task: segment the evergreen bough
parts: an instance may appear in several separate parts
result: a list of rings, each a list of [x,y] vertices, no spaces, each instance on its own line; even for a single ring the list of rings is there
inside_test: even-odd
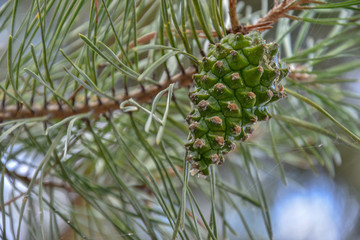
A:
[[[349,0],[324,3],[316,0],[278,0],[269,5],[267,1],[206,0],[135,0],[131,1],[97,0],[35,0],[31,1],[7,0],[0,8],[0,35],[5,38],[0,44],[0,239],[185,239],[278,239],[272,228],[271,205],[267,198],[274,193],[274,180],[286,182],[292,175],[283,166],[299,166],[303,169],[326,168],[330,175],[335,175],[335,163],[348,162],[342,150],[360,150],[358,117],[359,105],[354,101],[360,94],[345,89],[344,84],[353,81],[341,75],[359,67],[359,0]],[[253,129],[254,133],[247,140],[237,145],[237,150],[226,156],[226,167],[218,168],[212,163],[222,163],[223,155],[233,148],[233,143],[243,140]],[[203,139],[209,150],[201,152],[196,139]],[[280,64],[276,52],[281,49],[282,63],[291,69],[287,76],[287,68]],[[191,173],[210,176],[206,179],[190,177]],[[256,125],[252,124],[271,116],[272,120]],[[250,224],[247,214],[252,214],[251,219],[264,224]],[[287,94],[289,99],[271,104]],[[237,221],[229,221],[229,212]],[[261,2],[261,9],[254,4]]]

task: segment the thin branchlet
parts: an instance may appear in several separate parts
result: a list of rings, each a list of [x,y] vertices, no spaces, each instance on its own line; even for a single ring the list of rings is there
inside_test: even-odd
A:
[[[196,71],[196,67],[190,67],[185,70],[185,74],[180,73],[172,77],[172,78],[157,85],[152,85],[145,87],[142,89],[135,90],[127,95],[118,95],[114,101],[104,98],[101,99],[101,104],[98,100],[85,104],[79,104],[74,107],[75,111],[64,104],[61,111],[56,103],[47,104],[47,108],[39,106],[32,106],[32,112],[23,106],[19,109],[15,106],[4,107],[0,113],[0,122],[14,119],[31,118],[44,116],[48,116],[48,119],[63,119],[77,114],[90,112],[92,111],[94,116],[98,116],[107,112],[120,109],[120,104],[121,102],[131,98],[135,99],[139,103],[144,103],[148,102],[162,90],[167,88],[172,83],[177,82],[179,87],[184,87],[189,86],[192,82],[192,76]]]
[[[274,7],[263,17],[258,20],[255,25],[267,24],[263,26],[271,26],[281,18],[288,18],[294,20],[299,19],[295,16],[291,15],[288,14],[289,11],[296,10],[304,10],[309,8],[304,4],[309,4],[313,3],[316,4],[320,4],[324,2],[322,2],[314,0],[284,0],[280,4],[278,0],[274,0]],[[261,29],[260,32],[264,31],[266,29]]]
[[[239,23],[237,14],[237,10],[236,6],[237,4],[237,0],[229,0],[229,12],[231,25],[232,27],[231,32],[236,33],[238,32],[245,33],[244,30],[245,30],[243,26]]]

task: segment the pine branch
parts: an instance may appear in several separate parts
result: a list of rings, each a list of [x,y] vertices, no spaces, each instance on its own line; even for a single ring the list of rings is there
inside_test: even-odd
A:
[[[101,101],[90,102],[89,104],[77,104],[74,108],[74,110],[70,109],[67,105],[63,104],[60,110],[57,103],[48,104],[46,109],[40,106],[33,106],[31,111],[24,107],[18,108],[14,106],[7,107],[0,112],[0,122],[9,120],[47,116],[49,120],[52,119],[56,119],[60,120],[78,114],[92,112],[93,116],[98,116],[107,112],[118,110],[121,102],[131,98],[135,99],[138,103],[146,103],[148,102],[161,91],[165,89],[172,83],[178,83],[178,87],[188,87],[192,82],[192,75],[196,72],[196,68],[190,66],[185,72],[185,74],[180,73],[174,76],[170,79],[156,86],[152,85],[144,88],[144,90],[135,90],[127,95],[122,95],[116,96],[116,102],[102,97]]]
[[[103,98],[99,98],[98,101],[87,104],[77,104],[72,110],[65,104],[55,103],[44,106],[32,106],[31,110],[20,104],[13,106],[6,106],[0,113],[0,122],[9,120],[18,119],[48,116],[48,119],[63,119],[77,114],[93,112],[94,117],[111,111],[118,110],[121,102],[127,99],[132,98],[141,103],[146,103],[154,97],[162,90],[166,88],[172,83],[179,82],[179,87],[185,87],[190,86],[192,80],[191,76],[196,72],[195,68],[191,67],[185,71],[185,74],[177,74],[169,80],[156,86],[150,86],[140,90],[137,90],[128,94],[116,96],[116,102]],[[288,15],[287,12],[293,10],[302,10],[307,8],[303,4],[316,3],[320,3],[322,2],[311,0],[300,0],[302,1],[293,0],[289,1],[285,0],[281,3],[275,2],[274,8],[269,11],[264,17],[258,20],[256,24],[243,27],[238,20],[236,10],[236,0],[229,0],[229,11],[232,27],[232,29],[228,32],[240,32],[244,34],[248,33],[251,31],[263,31],[272,28],[272,26],[278,19],[286,17],[296,20],[295,16]],[[156,32],[151,32],[137,39],[137,44],[142,44],[147,43],[156,36]],[[77,93],[82,89],[80,86],[69,99],[73,101]],[[200,35],[204,32],[200,30],[196,32],[198,33],[201,38],[207,37],[204,35]],[[129,44],[129,48],[133,48],[135,46],[134,42]],[[213,36],[217,36],[216,31],[212,32]],[[118,58],[122,58],[120,54]]]
[[[359,127],[352,111],[359,108],[344,98],[360,98],[355,94],[351,95],[340,87],[326,84],[343,83],[333,78],[358,67],[359,60],[345,59],[350,62],[332,69],[317,64],[349,51],[352,57],[357,57],[359,32],[355,22],[358,18],[339,15],[329,20],[315,8],[334,8],[334,12],[341,13],[341,7],[352,7],[356,1],[347,1],[334,5],[308,0],[274,0],[274,7],[263,17],[263,11],[251,11],[251,5],[245,6],[256,24],[245,26],[250,16],[238,17],[236,10],[236,0],[228,0],[230,8],[227,17],[218,1],[145,1],[73,1],[74,5],[67,9],[66,1],[36,1],[44,4],[41,11],[29,9],[29,19],[16,24],[25,26],[34,17],[31,13],[41,14],[41,18],[34,18],[34,26],[39,26],[39,19],[43,21],[53,15],[50,24],[42,22],[41,33],[50,47],[45,56],[40,55],[46,46],[34,44],[32,54],[27,54],[27,43],[35,42],[30,36],[40,30],[24,28],[13,32],[14,39],[21,39],[22,32],[27,32],[23,41],[24,49],[8,57],[9,73],[18,72],[11,78],[17,81],[13,87],[5,75],[1,84],[3,100],[0,109],[0,126],[0,156],[5,159],[2,170],[3,176],[0,188],[5,188],[4,179],[10,179],[12,199],[5,195],[0,197],[0,207],[4,219],[9,219],[11,227],[16,228],[21,221],[33,238],[54,239],[78,236],[92,238],[119,238],[140,239],[153,236],[168,239],[176,235],[179,239],[228,238],[262,237],[241,213],[242,201],[232,201],[238,198],[249,202],[256,207],[254,214],[263,220],[270,238],[273,238],[266,197],[270,189],[266,189],[256,171],[268,172],[278,167],[283,175],[282,165],[287,164],[317,168],[317,164],[325,165],[330,173],[334,172],[334,162],[331,156],[339,153],[339,144],[357,148],[359,144],[335,129],[336,123],[349,133],[359,134]],[[184,143],[190,129],[183,123],[190,103],[185,91],[179,91],[165,102],[159,93],[174,82],[177,89],[189,87],[192,83],[192,75],[198,71],[196,66],[189,66],[182,54],[193,57],[205,56],[204,39],[214,42],[228,33],[261,31],[277,27],[275,39],[287,52],[287,58],[282,58],[282,62],[291,64],[286,86],[296,98],[273,105],[276,111],[268,126],[257,124],[252,138],[240,145],[241,150],[231,153],[238,161],[229,157],[226,163],[230,168],[213,169],[216,173],[211,180],[190,178]],[[122,114],[110,119],[108,112],[119,111],[130,97],[140,105],[151,104],[138,113]],[[37,170],[42,175],[21,175],[9,170],[13,160],[17,163],[16,170],[20,167],[34,168],[40,165],[38,161],[24,162],[22,158],[39,158],[46,166]],[[306,30],[318,23],[332,25],[331,33],[315,44],[308,39],[315,33]],[[63,31],[68,19],[75,24],[79,11],[86,9],[86,3],[91,4],[89,19],[78,28]],[[227,222],[228,206],[232,206],[247,231],[240,232]],[[54,88],[42,81],[43,57],[47,58]],[[9,220],[4,222],[0,238],[9,238]],[[39,212],[50,214],[50,224],[36,217]],[[281,17],[293,20],[289,26],[275,24]],[[163,114],[163,125],[146,121]],[[19,220],[10,212],[17,208],[22,212]],[[230,18],[232,29],[225,29],[225,17]],[[60,58],[59,49],[65,49],[68,59]],[[18,188],[19,181],[29,190],[25,192]],[[197,202],[201,193],[208,201]],[[94,122],[82,119],[93,114]],[[23,74],[24,68],[31,70],[33,75]],[[146,81],[135,80],[138,76],[147,76]],[[159,145],[156,141],[159,132],[163,133]],[[65,192],[66,204],[58,195]],[[205,210],[212,213],[210,219],[206,219]],[[168,78],[163,81],[156,81],[160,75]],[[296,41],[289,41],[294,32],[297,37]],[[292,16],[291,10],[307,10],[302,13],[297,11]],[[302,150],[300,155],[288,149]],[[57,24],[57,19],[63,19],[64,25]],[[24,99],[14,95],[17,90]],[[16,8],[9,15],[15,17]],[[77,38],[81,30],[83,39]],[[46,120],[53,120],[50,127]],[[70,75],[63,72],[65,66]],[[21,198],[29,202],[22,204]],[[96,118],[104,113],[104,118]]]

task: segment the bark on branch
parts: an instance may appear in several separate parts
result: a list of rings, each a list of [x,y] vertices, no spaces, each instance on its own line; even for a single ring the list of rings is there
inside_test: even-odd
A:
[[[9,106],[0,111],[0,122],[16,119],[31,118],[48,116],[49,119],[56,119],[61,120],[73,115],[84,113],[92,112],[94,116],[98,116],[107,112],[118,110],[121,102],[127,99],[132,98],[141,103],[145,103],[149,101],[162,90],[167,88],[172,83],[178,82],[178,87],[190,86],[192,80],[192,76],[196,71],[196,67],[189,67],[185,72],[185,74],[180,73],[174,76],[169,80],[161,83],[157,86],[153,85],[149,86],[143,91],[141,89],[131,92],[128,96],[122,95],[117,96],[115,101],[111,101],[108,99],[102,99],[99,101],[90,102],[88,105],[84,104],[78,104],[74,106],[75,111],[69,108],[67,105],[63,104],[60,110],[58,104],[49,104],[46,109],[41,106],[33,106],[32,108],[33,112],[23,106],[18,110],[17,106]]]

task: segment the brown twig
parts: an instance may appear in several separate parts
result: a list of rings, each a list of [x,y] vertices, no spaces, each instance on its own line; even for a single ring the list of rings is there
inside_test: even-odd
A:
[[[315,0],[283,0],[280,4],[278,0],[274,0],[274,7],[263,17],[259,19],[255,25],[264,24],[264,23],[268,23],[267,25],[269,26],[273,24],[279,20],[281,18],[289,18],[295,20],[299,19],[295,16],[294,16],[287,14],[289,11],[294,10],[302,10],[310,8],[308,6],[304,6],[304,4],[310,4],[312,3],[321,4],[322,2]],[[263,30],[257,30],[261,32],[265,30],[266,29],[261,29]]]
[[[7,107],[0,112],[0,122],[14,119],[18,119],[39,117],[48,116],[49,119],[63,119],[78,114],[92,112],[94,116],[98,116],[107,112],[118,110],[122,101],[132,98],[141,103],[145,103],[149,101],[158,93],[162,90],[167,88],[172,83],[176,83],[177,81],[179,87],[189,86],[192,82],[192,75],[197,71],[195,67],[189,67],[184,74],[181,73],[174,76],[169,81],[165,81],[156,86],[152,85],[144,88],[144,91],[140,90],[131,91],[128,96],[122,95],[117,96],[115,101],[104,98],[101,99],[102,105],[97,101],[93,101],[83,105],[78,104],[74,107],[75,111],[64,104],[61,111],[56,103],[52,103],[48,104],[46,109],[40,106],[33,106],[33,112],[29,111],[27,108],[23,107],[19,109],[15,106],[11,106]]]
[[[47,181],[42,183],[43,186],[51,188],[61,188],[65,190],[69,193],[74,191],[68,184],[64,183],[58,183],[51,181]],[[10,174],[10,176],[17,177],[14,179],[18,179],[27,184],[28,184],[31,182],[31,178],[27,176],[24,176],[19,174],[14,171],[10,171],[6,169],[5,168],[5,172],[6,174]],[[26,193],[27,192],[22,192],[17,196],[4,203],[4,206],[7,206],[13,203],[17,200],[24,196]],[[40,179],[37,179],[35,183],[35,185],[38,185],[40,181]],[[2,208],[0,205],[0,210],[1,212]]]
[[[232,27],[231,32],[238,33],[236,32],[240,32],[243,33],[244,29],[242,25],[239,23],[238,19],[236,6],[237,2],[237,0],[229,0],[229,12],[231,25]]]
[[[6,202],[4,204],[5,207],[11,204],[22,197],[27,193],[24,192],[22,193]],[[1,212],[2,208],[0,205],[0,210]]]
[[[315,75],[304,72],[308,70],[305,66],[301,65],[294,65],[290,66],[291,71],[287,77],[297,82],[312,82],[314,81],[316,77]]]

